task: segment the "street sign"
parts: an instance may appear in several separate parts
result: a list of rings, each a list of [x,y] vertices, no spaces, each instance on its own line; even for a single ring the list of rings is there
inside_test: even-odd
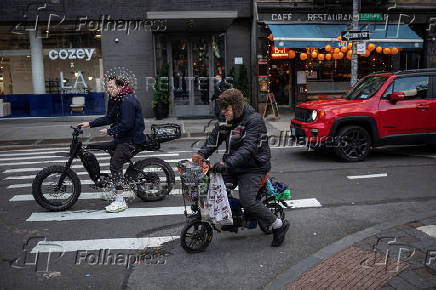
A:
[[[341,40],[344,41],[363,40],[367,40],[370,38],[370,34],[369,31],[342,31],[341,36]]]
[[[383,19],[383,15],[380,13],[359,13],[359,21],[382,21]]]
[[[355,43],[356,45],[357,54],[366,54],[366,42],[364,41],[358,41]]]

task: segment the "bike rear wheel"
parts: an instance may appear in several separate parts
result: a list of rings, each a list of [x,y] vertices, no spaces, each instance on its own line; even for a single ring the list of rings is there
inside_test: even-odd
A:
[[[71,169],[67,169],[63,166],[51,166],[46,168],[45,168],[37,174],[32,183],[32,194],[39,205],[51,211],[61,211],[66,210],[75,204],[81,192],[81,186],[80,181],[76,174]],[[58,188],[58,182],[61,175],[65,170],[66,176],[61,187]]]
[[[169,164],[160,158],[153,158],[153,157],[138,161],[134,165],[135,169],[129,168],[126,174],[131,181],[131,187],[135,194],[144,201],[159,201],[169,194],[173,188],[175,183],[175,175],[173,170]]]
[[[285,214],[283,209],[278,203],[274,202],[271,202],[266,204],[266,207],[271,210],[272,213],[278,218],[280,218],[283,222],[285,218]],[[262,231],[263,232],[268,235],[272,233],[272,226],[265,226],[258,222],[259,226],[259,227]]]
[[[209,223],[198,220],[194,220],[189,222],[182,230],[180,239],[181,241],[181,245],[186,252],[191,253],[198,253],[204,251],[209,245],[212,239],[213,235],[213,229]]]

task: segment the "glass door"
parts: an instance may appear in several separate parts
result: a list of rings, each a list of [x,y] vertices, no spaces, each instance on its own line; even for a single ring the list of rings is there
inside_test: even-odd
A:
[[[186,105],[190,105],[190,96],[188,88],[189,65],[188,64],[188,44],[187,40],[173,40],[171,44],[172,50],[172,62],[173,98],[175,106]]]
[[[180,38],[174,37],[168,37],[168,62],[170,65],[170,76],[173,88],[171,95],[174,104],[173,115],[181,117],[200,116],[208,116],[212,115],[212,109],[209,100],[211,96],[213,87],[210,81],[214,79],[212,44],[212,36],[197,36]]]

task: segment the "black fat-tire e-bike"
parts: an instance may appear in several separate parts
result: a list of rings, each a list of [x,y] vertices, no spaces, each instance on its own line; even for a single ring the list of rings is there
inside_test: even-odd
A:
[[[88,150],[99,150],[107,152],[112,156],[114,148],[113,142],[108,142],[89,144],[85,147],[79,137],[83,132],[80,126],[73,127],[72,140],[67,162],[64,166],[58,165],[49,166],[41,170],[34,179],[32,185],[32,193],[37,203],[50,211],[63,211],[72,207],[78,199],[81,193],[81,182],[77,175],[71,168],[74,159],[79,158],[96,188],[103,189],[103,191],[111,191],[113,187],[110,174],[101,172],[99,163],[96,156]],[[140,198],[144,201],[158,201],[163,199],[173,189],[175,182],[175,175],[173,170],[169,164],[160,158],[150,157],[134,162],[130,158],[129,165],[124,175],[125,186],[131,190]],[[132,153],[131,158],[138,153],[145,150],[150,151],[159,151],[161,143],[180,138],[181,134],[180,126],[176,124],[151,125],[151,134],[146,135],[147,142],[142,146]]]

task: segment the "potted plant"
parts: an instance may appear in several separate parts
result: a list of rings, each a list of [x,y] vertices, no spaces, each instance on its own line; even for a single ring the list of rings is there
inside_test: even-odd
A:
[[[156,77],[156,81],[154,87],[154,93],[153,97],[152,104],[153,111],[157,120],[161,120],[167,117],[169,113],[170,97],[169,77],[168,76],[169,68],[167,64],[162,66],[159,74]]]
[[[229,76],[232,81],[232,87],[235,88],[239,89],[242,93],[244,97],[245,102],[250,105],[249,88],[249,84],[248,73],[247,69],[245,65],[241,65],[239,68],[238,75],[234,67],[231,68],[229,72]]]

